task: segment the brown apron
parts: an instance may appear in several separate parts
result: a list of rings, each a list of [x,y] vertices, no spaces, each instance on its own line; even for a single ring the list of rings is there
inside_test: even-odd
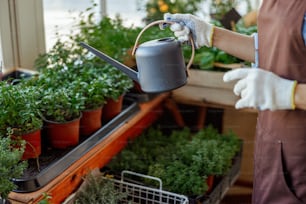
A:
[[[306,203],[306,111],[298,110],[292,111],[262,111],[259,113],[256,134],[254,177],[253,204],[295,204]],[[263,0],[258,17],[259,60],[259,67],[269,70],[284,78],[297,80],[300,83],[306,83],[306,50],[302,36],[302,26],[304,14],[306,11],[306,0]]]

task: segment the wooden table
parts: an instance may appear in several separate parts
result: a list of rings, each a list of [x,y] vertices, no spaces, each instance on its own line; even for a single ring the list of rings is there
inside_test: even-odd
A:
[[[93,169],[97,168],[101,168],[109,162],[113,156],[119,152],[126,146],[128,139],[132,139],[139,135],[143,130],[151,125],[163,112],[163,103],[168,97],[170,93],[165,93],[157,96],[148,102],[142,103],[140,105],[140,111],[138,112],[124,124],[113,131],[111,135],[107,137],[64,171],[57,177],[45,186],[35,192],[25,193],[10,192],[9,199],[12,203],[37,203],[43,199],[43,194],[46,193],[51,196],[50,203],[61,203],[80,185],[84,176]]]

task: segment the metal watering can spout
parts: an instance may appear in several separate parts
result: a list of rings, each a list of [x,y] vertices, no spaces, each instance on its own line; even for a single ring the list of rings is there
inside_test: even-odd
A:
[[[83,42],[81,42],[80,45],[85,48],[87,49],[98,57],[102,59],[118,69],[123,72],[132,79],[138,82],[138,72],[135,71],[127,66],[112,58],[89,45]]]
[[[170,24],[174,23],[162,20],[161,20],[160,21],[156,21],[149,24],[140,32],[136,39],[132,53],[135,56],[138,72],[121,63],[92,47],[82,42],[79,44],[97,56],[120,70],[136,82],[138,82],[142,90],[149,93],[157,93],[169,91],[183,86],[187,81],[188,71],[192,64],[195,53],[195,48],[193,40],[190,34],[190,40],[192,48],[192,55],[186,68],[183,55],[181,48],[181,43],[172,37],[165,38],[149,41],[142,44],[137,47],[140,37],[145,30],[153,25],[157,24],[161,25],[166,23]]]

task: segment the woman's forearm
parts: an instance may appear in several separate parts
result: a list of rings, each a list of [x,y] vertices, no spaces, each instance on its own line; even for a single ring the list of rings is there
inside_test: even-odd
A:
[[[240,59],[250,62],[254,62],[255,60],[255,54],[254,37],[245,35],[218,27],[215,27],[214,29],[213,40],[213,46],[218,48],[224,51],[229,54],[234,56]]]

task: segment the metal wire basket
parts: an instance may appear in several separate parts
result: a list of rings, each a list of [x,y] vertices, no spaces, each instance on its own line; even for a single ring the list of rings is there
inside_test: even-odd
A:
[[[162,183],[161,179],[154,177],[130,171],[124,170],[121,174],[121,180],[116,179],[112,179],[116,188],[121,192],[127,194],[127,197],[123,199],[120,203],[133,204],[137,203],[142,204],[187,204],[190,202],[186,196],[162,190]],[[126,180],[127,175],[139,177],[156,181],[159,185],[159,188],[154,188],[146,186]]]

